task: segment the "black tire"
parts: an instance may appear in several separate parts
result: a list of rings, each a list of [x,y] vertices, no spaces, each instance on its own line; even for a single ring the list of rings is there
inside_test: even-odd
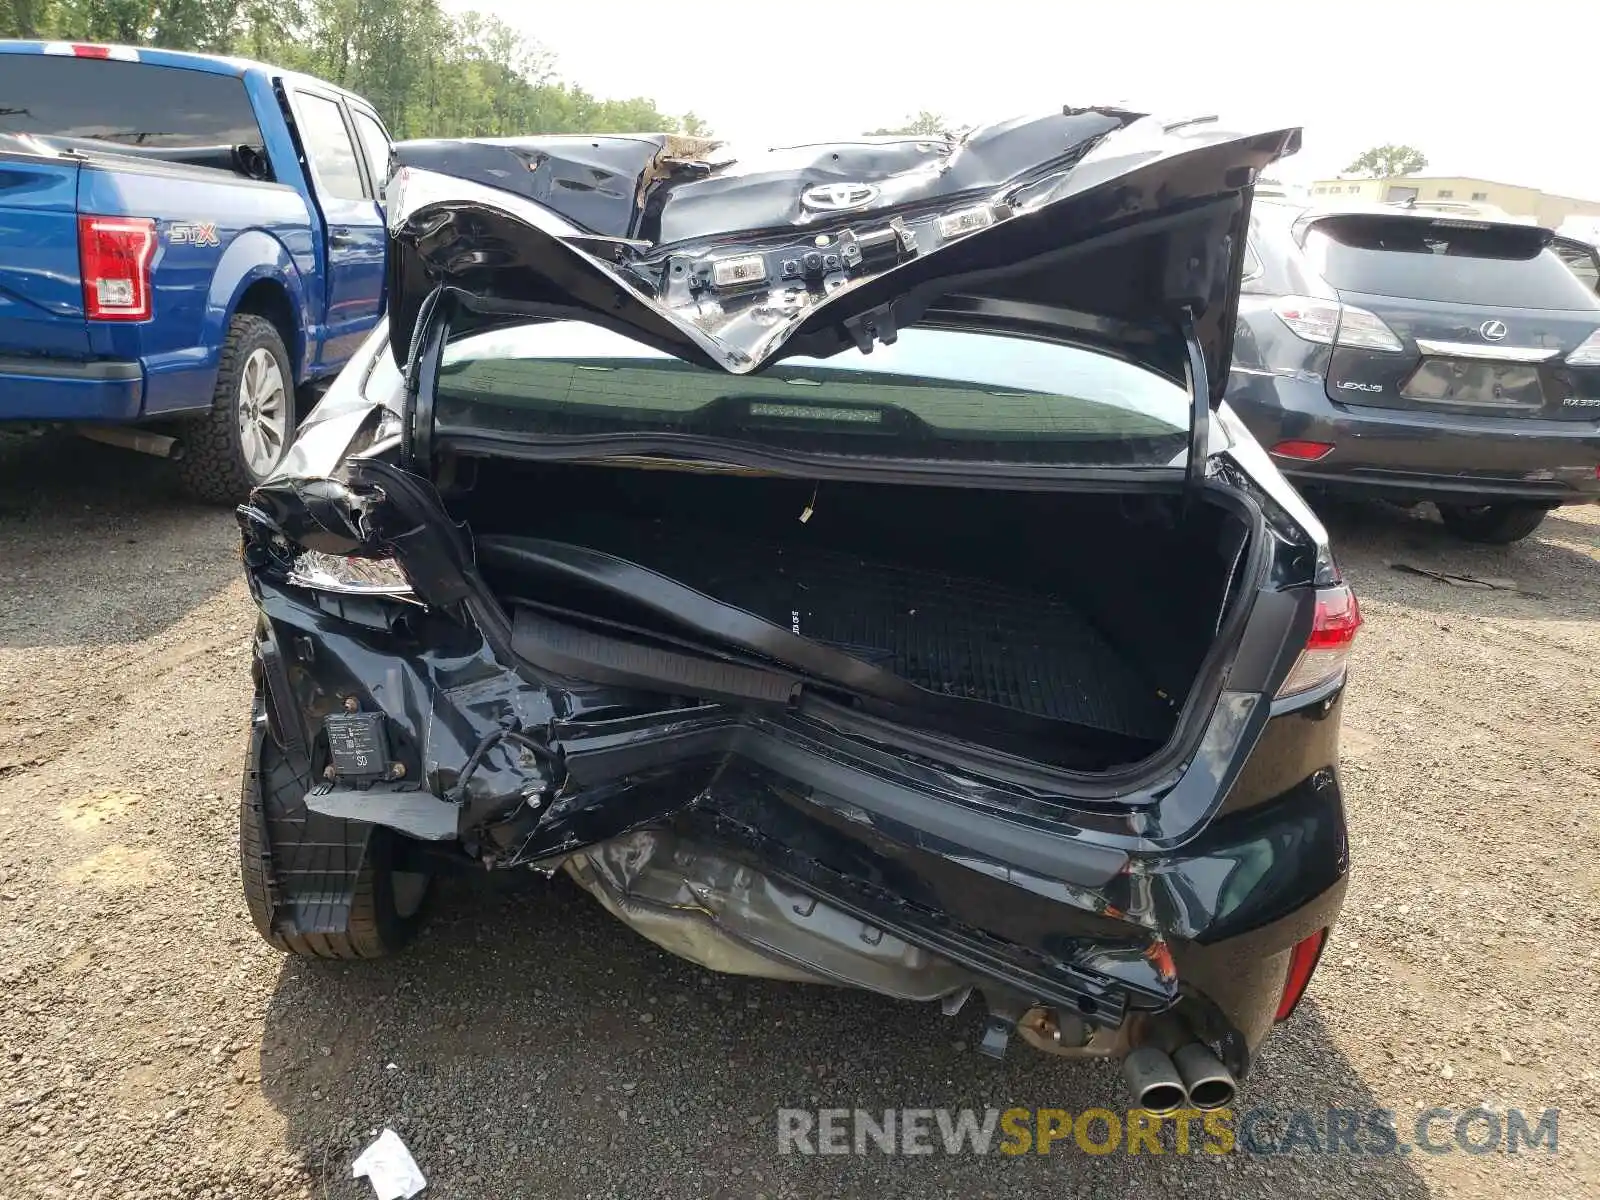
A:
[[[1454,535],[1468,541],[1487,544],[1507,544],[1526,538],[1538,528],[1548,511],[1545,506],[1525,503],[1506,503],[1478,506],[1438,505],[1443,524]]]
[[[253,352],[262,348],[276,358],[284,385],[284,404],[288,407],[285,448],[296,427],[294,377],[288,352],[277,329],[267,319],[247,312],[234,315],[222,350],[211,409],[203,415],[184,421],[181,430],[182,456],[176,463],[179,479],[185,490],[197,499],[217,503],[240,503],[265,476],[251,469],[242,441],[239,416],[241,373]]]
[[[263,939],[280,951],[300,957],[323,959],[366,959],[382,957],[402,949],[420,929],[431,890],[431,878],[392,871],[394,836],[387,828],[375,827],[355,883],[347,925],[338,931],[299,932],[288,914],[273,913],[274,881],[268,877],[272,862],[287,864],[293,860],[294,846],[274,845],[269,861],[266,831],[270,819],[287,817],[309,838],[318,837],[317,822],[334,822],[306,812],[303,799],[311,778],[309,763],[297,766],[269,734],[259,695],[250,739],[239,813],[241,874],[245,900],[252,922]],[[411,889],[405,912],[396,907],[397,884]]]

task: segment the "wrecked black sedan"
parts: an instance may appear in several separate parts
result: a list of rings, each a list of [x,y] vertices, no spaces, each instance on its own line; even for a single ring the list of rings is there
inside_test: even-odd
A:
[[[240,511],[248,579],[261,616],[255,647],[257,702],[241,812],[242,878],[260,934],[290,954],[350,958],[390,953],[414,932],[434,875],[466,868],[560,870],[657,945],[716,970],[867,989],[956,1011],[976,990],[988,1012],[983,1048],[1000,1054],[1014,1034],[1049,1053],[1122,1057],[1135,1102],[1156,1111],[1227,1103],[1262,1039],[1303,994],[1344,894],[1348,855],[1336,753],[1347,658],[1360,618],[1320,525],[1219,400],[1226,383],[1253,180],[1298,140],[1294,130],[1246,136],[1109,109],[1071,109],[947,139],[883,140],[782,150],[740,161],[692,139],[602,137],[403,146],[390,194],[391,316],[322,401],[279,470]]]

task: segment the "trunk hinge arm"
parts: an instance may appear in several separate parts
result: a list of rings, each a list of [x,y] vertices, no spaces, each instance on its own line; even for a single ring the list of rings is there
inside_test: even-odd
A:
[[[426,478],[432,478],[434,412],[438,375],[455,305],[453,295],[442,286],[434,289],[424,300],[419,310],[407,358],[401,417],[400,465],[403,469]]]
[[[1203,486],[1207,477],[1210,416],[1210,379],[1204,351],[1196,329],[1193,309],[1186,306],[1180,311],[1179,322],[1183,335],[1187,357],[1187,373],[1192,406],[1189,451],[1186,466],[1186,486],[1194,491]]]

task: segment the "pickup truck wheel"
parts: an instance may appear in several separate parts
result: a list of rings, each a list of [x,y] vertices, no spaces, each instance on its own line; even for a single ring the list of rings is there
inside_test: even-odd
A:
[[[186,423],[182,436],[183,454],[177,464],[180,480],[193,496],[211,502],[236,503],[246,499],[250,491],[269,475],[282,457],[296,426],[295,399],[289,355],[276,328],[263,317],[242,312],[232,319],[222,352],[211,411]]]
[[[309,820],[303,797],[313,781],[311,767],[280,747],[269,732],[263,713],[263,697],[258,693],[239,812],[241,874],[247,909],[260,936],[278,950],[299,957],[325,959],[377,958],[399,951],[415,936],[423,918],[432,883],[431,874],[392,869],[394,836],[388,829],[375,827],[355,883],[348,918],[342,929],[301,933],[291,920],[275,919],[272,899],[277,883],[269,874],[274,863],[283,868],[297,860],[297,844],[270,844],[266,833],[270,821],[314,839],[316,818]]]
[[[1443,524],[1450,532],[1465,540],[1488,544],[1508,544],[1525,538],[1536,530],[1548,512],[1546,507],[1534,504],[1507,503],[1478,506],[1438,505]]]

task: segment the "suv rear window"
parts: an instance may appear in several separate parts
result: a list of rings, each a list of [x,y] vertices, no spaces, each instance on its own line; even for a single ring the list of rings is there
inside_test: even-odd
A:
[[[0,133],[25,134],[51,138],[110,143],[116,151],[220,149],[243,145],[262,151],[263,138],[241,78],[118,60],[45,55],[8,54],[0,58]],[[193,155],[154,155],[198,161]]]
[[[826,359],[794,357],[745,377],[693,365],[602,328],[579,322],[550,322],[467,336],[448,347],[435,398],[438,433],[512,441],[628,433],[692,435],[775,450],[899,459],[1097,465],[1169,466],[1180,462],[1188,447],[1191,407],[1187,388],[1144,368],[1076,346],[973,329],[912,327],[866,356],[852,349]]]
[[[1324,218],[1310,227],[1304,245],[1314,268],[1337,289],[1397,298],[1526,309],[1592,309],[1600,306],[1555,254],[1543,248],[1549,234],[1537,227],[1365,214]]]

